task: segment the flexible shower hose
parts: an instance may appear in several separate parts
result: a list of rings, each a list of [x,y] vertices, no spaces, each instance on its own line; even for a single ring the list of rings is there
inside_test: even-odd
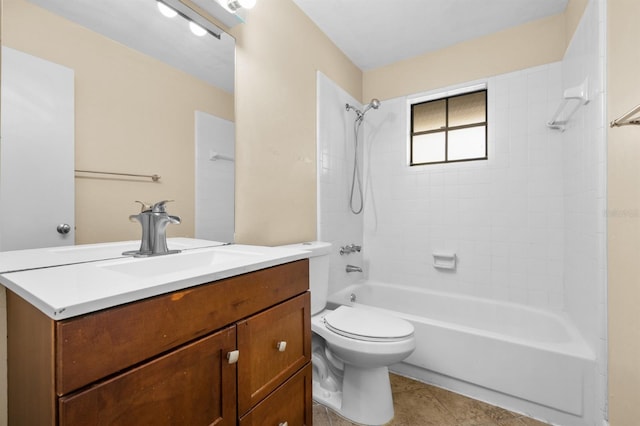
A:
[[[363,194],[361,178],[359,173],[358,154],[358,141],[359,129],[361,125],[363,120],[363,116],[358,116],[354,122],[354,135],[355,139],[354,146],[354,157],[353,172],[350,196],[350,208],[353,213],[357,215],[361,213],[363,209]],[[356,185],[357,185],[360,202],[358,210],[354,206],[354,194]]]

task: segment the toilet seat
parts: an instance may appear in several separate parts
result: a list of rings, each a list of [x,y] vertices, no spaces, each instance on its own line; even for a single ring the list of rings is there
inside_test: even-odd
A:
[[[324,316],[324,323],[327,328],[335,333],[352,339],[373,342],[386,342],[402,340],[413,335],[414,329],[412,324],[402,319],[363,309],[354,308],[346,306],[340,306]]]

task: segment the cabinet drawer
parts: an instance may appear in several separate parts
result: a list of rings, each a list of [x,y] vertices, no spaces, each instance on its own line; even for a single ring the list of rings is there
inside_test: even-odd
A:
[[[82,425],[213,425],[234,425],[236,417],[235,405],[236,391],[236,365],[227,363],[226,353],[235,348],[235,327],[231,327],[202,339],[88,389],[59,399],[59,424],[67,426]]]
[[[182,290],[56,323],[55,327],[56,375],[56,394],[61,396],[78,389],[106,376],[111,375],[211,332],[306,291],[308,287],[308,259],[298,261]]]
[[[285,424],[289,426],[299,426],[312,425],[312,370],[311,363],[308,364],[252,410],[240,419],[240,426],[279,426]]]
[[[310,361],[311,341],[310,312],[310,293],[306,292],[301,295],[252,317],[237,324],[237,341],[240,354],[238,365],[238,385],[241,390],[238,395],[238,411],[240,416],[247,412],[298,370]],[[286,348],[278,348],[278,342],[286,342]]]

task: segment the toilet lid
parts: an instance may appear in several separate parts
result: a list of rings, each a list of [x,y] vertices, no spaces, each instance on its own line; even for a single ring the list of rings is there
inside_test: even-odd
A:
[[[324,321],[327,328],[338,334],[359,340],[378,341],[386,341],[403,339],[413,334],[414,328],[412,324],[402,319],[372,311],[345,306],[341,306],[324,316]]]

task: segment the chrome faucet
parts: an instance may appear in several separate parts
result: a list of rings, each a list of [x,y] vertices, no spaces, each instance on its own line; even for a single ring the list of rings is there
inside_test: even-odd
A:
[[[166,200],[157,203],[152,206],[151,225],[150,230],[152,233],[152,255],[159,255],[164,254],[179,253],[181,250],[169,250],[167,246],[166,237],[166,228],[168,224],[181,224],[181,217],[169,215],[166,210],[165,204],[172,200]]]
[[[135,201],[141,204],[141,212],[137,215],[129,215],[129,221],[137,221],[141,224],[142,230],[141,244],[139,250],[135,251],[127,251],[123,252],[123,255],[147,256],[152,254],[152,242],[150,234],[151,222],[151,211],[152,207],[150,204],[140,201]]]
[[[352,265],[346,265],[346,271],[347,273],[356,272],[363,272],[361,267],[356,266]]]
[[[139,201],[135,201],[141,204],[141,212],[136,215],[132,215],[128,218],[132,221],[138,221],[142,227],[142,235],[140,249],[136,251],[128,251],[123,253],[123,255],[132,255],[135,257],[141,257],[162,255],[175,253],[179,253],[181,250],[169,250],[167,246],[166,237],[166,228],[168,224],[180,224],[181,220],[179,217],[170,215],[166,212],[166,203],[172,200],[163,200],[152,205]]]
[[[351,253],[356,252],[360,252],[361,250],[361,246],[352,243],[352,244],[347,245],[340,248],[340,255],[350,254]]]

